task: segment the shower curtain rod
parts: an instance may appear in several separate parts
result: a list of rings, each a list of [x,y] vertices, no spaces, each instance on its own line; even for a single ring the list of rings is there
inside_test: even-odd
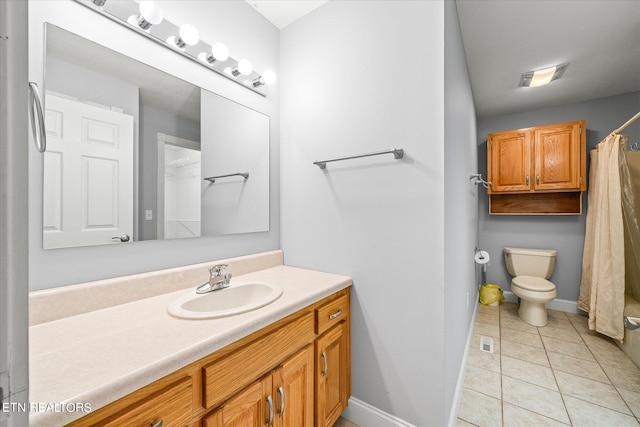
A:
[[[639,112],[635,115],[620,127],[611,133],[618,134],[624,130],[627,127],[637,120],[640,119],[640,112]]]

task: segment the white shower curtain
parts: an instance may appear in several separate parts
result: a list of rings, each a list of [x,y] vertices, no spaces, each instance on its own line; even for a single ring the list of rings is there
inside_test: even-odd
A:
[[[619,166],[620,135],[612,133],[591,152],[590,187],[588,194],[588,206],[582,268],[582,275],[578,307],[589,313],[589,328],[615,339],[622,340],[624,336],[623,319],[625,284],[624,233]]]

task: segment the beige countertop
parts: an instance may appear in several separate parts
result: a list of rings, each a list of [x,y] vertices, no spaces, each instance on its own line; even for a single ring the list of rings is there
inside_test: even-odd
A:
[[[227,345],[334,293],[351,285],[350,277],[281,265],[235,277],[231,281],[259,280],[276,283],[283,288],[283,295],[271,304],[254,311],[225,318],[202,320],[187,320],[175,318],[168,314],[167,305],[186,292],[194,291],[196,286],[102,309],[35,325],[30,328],[30,405],[39,404],[41,409],[30,413],[30,426],[54,426],[66,424],[86,414],[76,410],[66,403],[90,404],[92,410],[96,410],[122,397]],[[54,408],[43,409],[46,404],[59,404]]]

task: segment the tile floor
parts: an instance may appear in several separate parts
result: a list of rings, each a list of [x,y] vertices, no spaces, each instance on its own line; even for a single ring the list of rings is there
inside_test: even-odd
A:
[[[475,326],[472,347],[469,352],[464,384],[458,414],[457,426],[578,426],[615,427],[640,425],[640,369],[608,338],[588,330],[586,316],[550,310],[548,326],[533,327],[518,317],[516,304],[504,303],[497,307],[479,305]],[[494,338],[494,354],[480,351],[480,335]]]
[[[349,421],[344,418],[340,417],[333,426],[334,427],[359,427],[359,426]]]

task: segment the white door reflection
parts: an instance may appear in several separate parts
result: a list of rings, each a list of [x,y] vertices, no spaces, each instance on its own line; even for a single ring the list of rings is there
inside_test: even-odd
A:
[[[164,134],[159,132],[157,136],[158,148],[158,180],[157,237],[167,239],[194,237],[201,237],[201,159],[200,142],[193,141]]]

